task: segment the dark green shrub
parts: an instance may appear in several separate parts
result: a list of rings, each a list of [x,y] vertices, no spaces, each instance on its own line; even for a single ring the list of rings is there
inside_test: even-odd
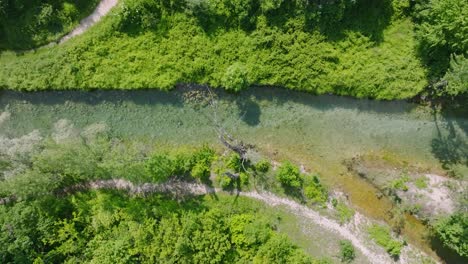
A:
[[[242,162],[240,157],[238,153],[233,152],[227,159],[226,164],[226,166],[230,169],[234,170],[235,172],[239,172],[244,169],[242,167]]]
[[[447,87],[439,94],[443,95],[445,94],[451,96],[455,96],[464,94],[468,94],[468,59],[463,55],[453,55],[451,57],[449,70],[446,73],[443,79],[447,82]]]
[[[350,240],[341,240],[340,243],[340,251],[339,255],[341,262],[348,263],[352,262],[355,258],[356,254],[355,255],[355,250]]]
[[[222,79],[222,86],[228,90],[234,91],[235,92],[239,92],[249,86],[249,83],[247,77],[247,70],[245,66],[239,63],[234,63],[234,64],[228,67]]]
[[[443,245],[459,254],[460,256],[464,257],[468,257],[468,213],[457,213],[455,214],[441,219],[435,223],[434,228],[435,234],[438,239],[442,241]]]
[[[211,165],[213,160],[215,156],[215,151],[207,146],[203,146],[203,147],[195,152],[192,157],[192,164],[191,175],[195,178],[205,181],[209,179],[210,174],[211,170]]]
[[[243,185],[248,185],[249,183],[249,174],[245,172],[241,172],[239,175],[240,184]]]
[[[147,172],[151,175],[154,181],[159,182],[163,182],[167,181],[170,177],[174,175],[174,173],[175,169],[173,160],[167,155],[155,154],[157,155],[154,155],[148,160],[146,164],[146,168]]]
[[[225,175],[223,175],[219,177],[219,183],[222,189],[225,190],[229,190],[233,188],[234,183],[233,179]]]
[[[257,172],[266,173],[270,169],[271,165],[269,161],[265,159],[261,160],[255,164],[255,169]]]

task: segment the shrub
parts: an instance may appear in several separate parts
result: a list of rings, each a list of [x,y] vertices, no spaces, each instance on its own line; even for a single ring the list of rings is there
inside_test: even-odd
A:
[[[226,164],[227,167],[235,171],[236,172],[240,172],[242,169],[241,159],[239,154],[234,152],[228,157]]]
[[[221,175],[223,176],[219,177],[219,183],[220,185],[223,190],[227,190],[232,189],[234,182],[231,178],[225,175]]]
[[[340,251],[339,255],[341,262],[348,263],[352,262],[355,258],[355,250],[350,240],[341,240],[340,243]]]
[[[282,185],[283,187],[294,188],[301,188],[303,183],[303,179],[302,175],[301,175],[298,167],[293,165],[290,161],[285,161],[279,168],[277,174],[277,178]]]
[[[242,172],[239,174],[239,178],[241,185],[248,185],[249,183],[249,176],[246,172]]]
[[[203,146],[200,150],[197,151],[193,154],[191,163],[193,166],[191,170],[191,174],[192,176],[201,180],[204,181],[208,180],[211,170],[211,165],[214,158],[215,154],[214,150],[213,150],[207,146]]]
[[[257,172],[266,173],[270,169],[271,165],[269,161],[265,159],[262,159],[264,160],[260,160],[256,165],[255,163],[255,169]]]
[[[422,22],[419,26],[419,34],[423,41],[429,51],[439,48],[447,50],[448,54],[453,53],[460,53],[468,51],[468,26],[466,22],[466,14],[468,14],[468,2],[465,0],[431,0],[426,2],[420,7],[419,18]]]
[[[392,238],[391,234],[389,229],[383,226],[382,226],[374,224],[368,228],[368,232],[371,238],[379,245],[385,248],[385,249],[389,255],[393,257],[397,257],[399,256],[404,245],[404,243]]]
[[[417,178],[414,183],[417,188],[420,189],[424,189],[428,187],[427,181],[429,180],[424,176],[421,177]]]
[[[449,248],[457,253],[463,257],[468,257],[468,213],[458,213],[441,219],[435,223],[434,227],[435,235],[440,239],[444,246]]]
[[[353,209],[347,206],[342,202],[337,202],[335,207],[336,207],[340,221],[340,223],[344,224],[345,223],[351,220],[355,213]]]
[[[146,170],[152,177],[156,182],[164,182],[166,181],[173,175],[174,171],[174,163],[172,159],[166,155],[165,155],[158,154],[154,155],[147,161],[146,166]]]
[[[397,179],[393,180],[394,181],[390,182],[390,188],[394,189],[395,190],[399,190],[408,191],[408,187],[406,184],[409,180],[409,176],[405,174],[403,175]]]
[[[450,68],[446,73],[443,79],[447,82],[447,87],[442,92],[450,96],[455,96],[464,94],[468,94],[468,59],[463,55],[452,55],[450,62]]]
[[[319,180],[317,176],[313,176],[313,181],[304,188],[304,193],[305,197],[309,199],[312,203],[322,203],[322,204],[326,202],[328,198],[328,195],[326,190],[322,185]]]
[[[208,179],[210,175],[210,166],[204,163],[196,163],[195,166],[192,167],[191,174],[193,177],[201,180],[204,181],[208,180]]]
[[[234,64],[228,67],[222,79],[222,86],[228,90],[235,91],[233,92],[238,92],[248,87],[249,83],[247,79],[247,71],[244,65],[243,65],[239,63],[234,63]]]

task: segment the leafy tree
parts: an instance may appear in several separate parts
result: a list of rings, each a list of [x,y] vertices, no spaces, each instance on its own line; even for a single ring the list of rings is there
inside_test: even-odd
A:
[[[464,94],[468,94],[468,59],[463,55],[452,55],[450,62],[450,69],[446,73],[443,79],[447,82],[447,86],[444,90],[444,93],[451,96],[455,96]]]
[[[325,188],[320,182],[319,178],[315,175],[314,175],[312,180],[304,189],[304,193],[305,197],[309,199],[312,203],[320,203],[322,204],[327,202],[328,196],[327,190]]]
[[[419,18],[421,22],[419,26],[420,36],[424,42],[425,47],[429,52],[434,49],[440,48],[446,50],[449,54],[454,53],[462,53],[468,51],[468,22],[465,20],[468,15],[468,2],[464,0],[427,0],[421,5],[419,13]]]
[[[262,173],[266,173],[270,169],[271,165],[269,161],[265,159],[261,160],[255,164],[255,170]]]
[[[436,236],[440,239],[445,246],[453,250],[463,257],[468,257],[468,213],[457,213],[455,214],[441,219],[435,223],[434,228]]]
[[[152,175],[153,179],[157,182],[164,182],[168,180],[172,175],[173,177],[174,169],[174,163],[172,159],[166,155],[156,154],[151,157],[146,164],[146,169],[149,174]]]
[[[234,152],[228,157],[226,164],[226,166],[230,169],[234,170],[235,172],[239,172],[243,169],[242,166],[242,161],[240,155]]]
[[[311,260],[308,258],[293,245],[289,241],[285,235],[278,234],[273,236],[262,246],[259,249],[255,257],[254,258],[253,263],[311,263]]]
[[[277,174],[277,178],[281,184],[285,187],[294,188],[301,188],[303,183],[303,179],[302,175],[301,175],[298,167],[293,165],[290,161],[285,161],[279,168]]]
[[[226,69],[226,71],[222,79],[222,86],[228,90],[235,91],[233,92],[238,92],[248,87],[249,83],[247,77],[247,70],[245,66],[243,64],[239,63],[234,63]]]
[[[269,11],[276,10],[279,8],[284,1],[285,0],[262,0],[260,1],[260,5],[262,12],[266,12],[265,13]]]

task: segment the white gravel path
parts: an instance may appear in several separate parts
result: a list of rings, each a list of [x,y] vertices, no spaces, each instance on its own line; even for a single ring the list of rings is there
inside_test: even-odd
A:
[[[60,44],[70,39],[70,38],[74,37],[83,33],[90,27],[96,23],[105,15],[115,6],[117,5],[118,1],[119,0],[102,0],[98,5],[92,14],[80,21],[80,24],[72,31],[63,37],[59,40],[59,44]]]

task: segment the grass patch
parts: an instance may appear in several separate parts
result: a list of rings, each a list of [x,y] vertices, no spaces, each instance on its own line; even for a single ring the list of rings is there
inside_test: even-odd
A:
[[[428,186],[428,178],[424,176],[417,178],[414,182],[415,186],[419,189],[426,189]]]
[[[404,245],[404,243],[392,238],[390,231],[387,227],[374,224],[373,224],[367,230],[370,237],[379,245],[385,248],[385,249],[389,254],[391,256],[395,258],[399,256]]]

